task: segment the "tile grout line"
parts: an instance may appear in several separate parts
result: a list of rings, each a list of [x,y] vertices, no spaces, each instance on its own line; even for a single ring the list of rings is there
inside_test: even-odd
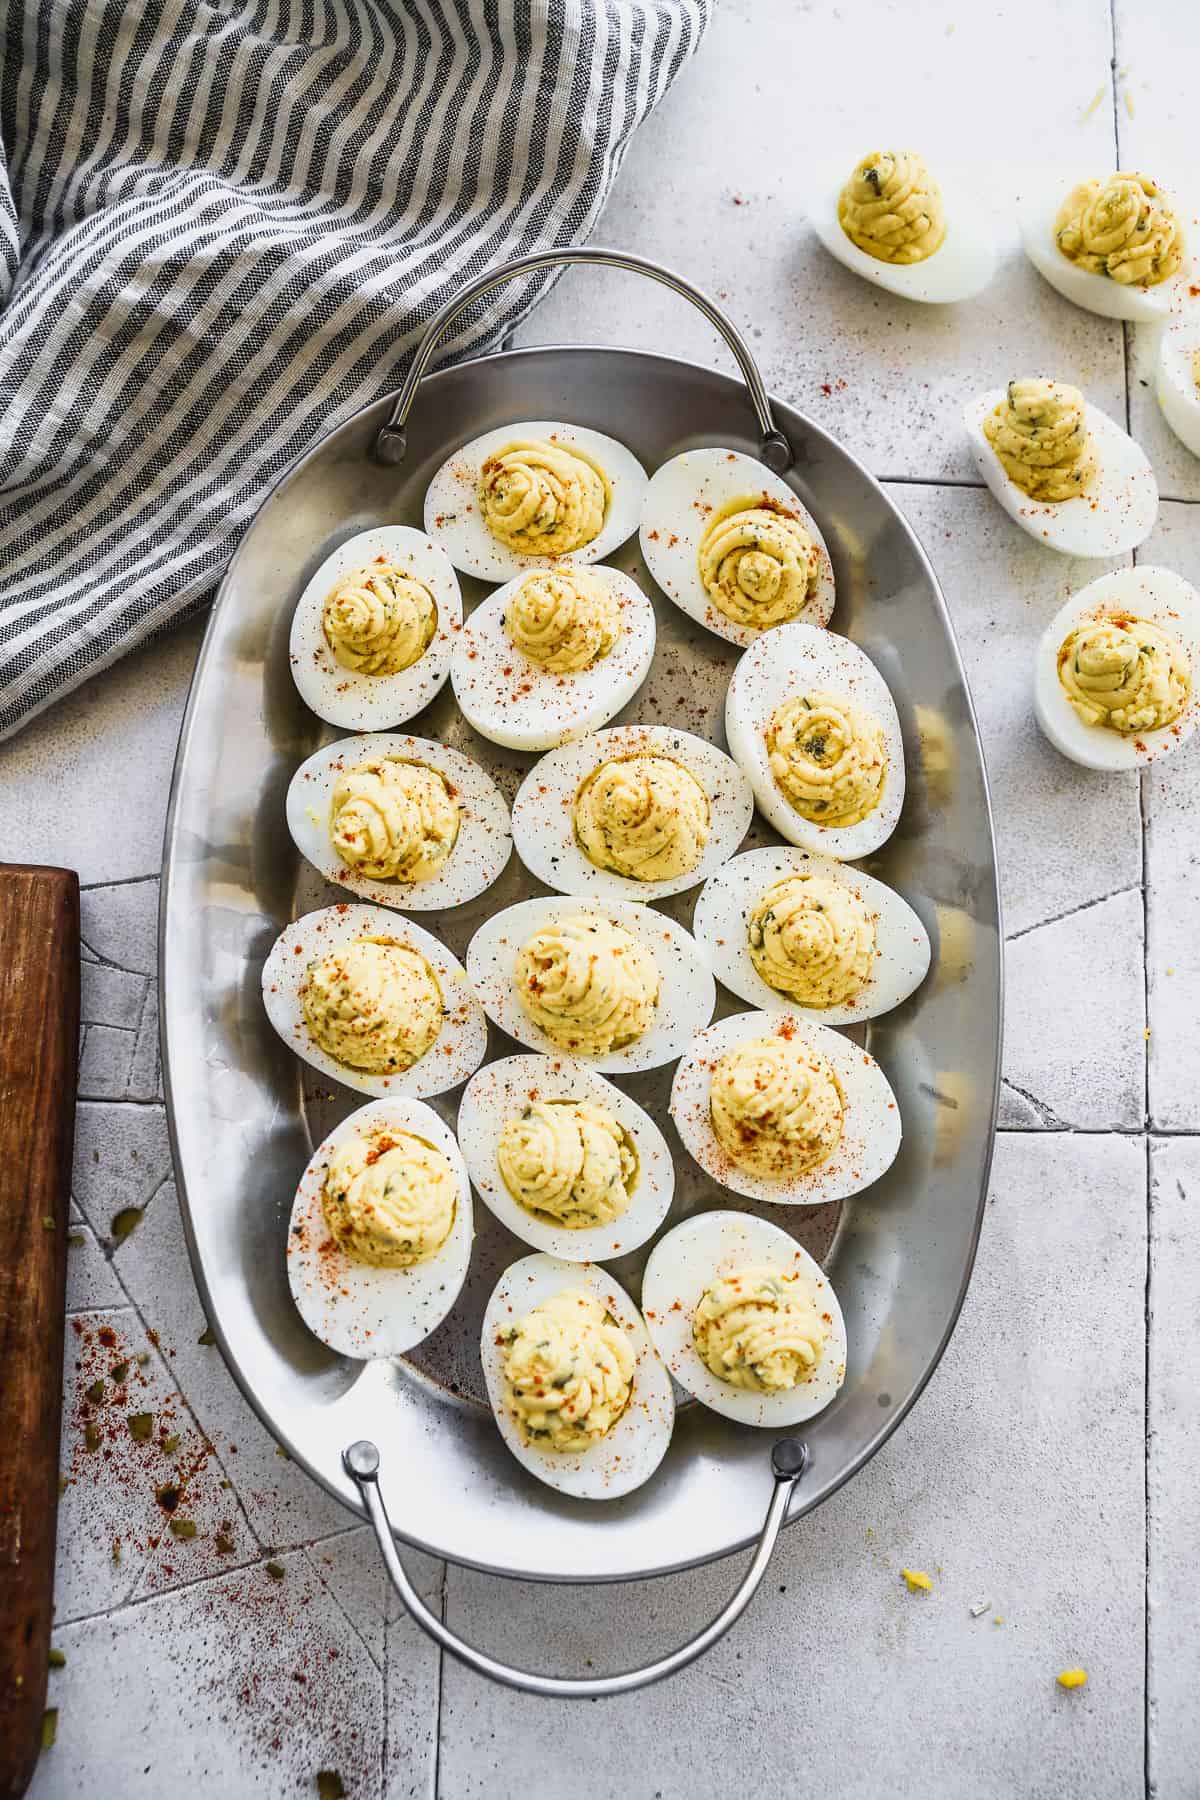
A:
[[[1062,912],[1034,922],[1008,934],[1005,938],[1006,944],[1015,942],[1035,931],[1054,925],[1113,899],[1142,890],[1144,885],[1144,874],[1140,880],[1082,902]]]
[[[98,892],[106,889],[136,885],[159,880],[161,871],[154,871],[148,874],[119,878],[108,881],[100,881],[80,884],[80,892]]]
[[[1150,1425],[1151,1338],[1152,1321],[1151,1292],[1153,1249],[1152,1147],[1153,1137],[1150,1086],[1151,1005],[1150,998],[1148,846],[1146,770],[1140,772],[1138,788],[1139,808],[1140,879],[1143,937],[1143,1013],[1145,1036],[1143,1067],[1143,1141],[1144,1145],[1146,1242],[1144,1290],[1143,1449],[1144,1562],[1143,1571],[1143,1787],[1146,1800],[1151,1798],[1150,1656],[1150,1516],[1151,1500]],[[1116,167],[1121,167],[1121,139],[1118,98],[1119,30],[1115,0],[1108,0],[1111,36],[1112,112]],[[1121,323],[1126,432],[1132,435],[1132,399],[1130,377],[1131,327],[1126,321]],[[1137,547],[1131,554],[1132,566],[1137,567]]]
[[[446,1653],[440,1643],[438,1647],[437,1678],[435,1700],[434,1756],[432,1775],[432,1800],[440,1800],[442,1738],[444,1717],[444,1684]],[[449,1564],[443,1560],[439,1599],[439,1613],[444,1626],[447,1622],[448,1600],[448,1580]]]
[[[1154,1214],[1152,1140],[1147,1133],[1145,1149],[1146,1171],[1146,1239],[1144,1305],[1144,1487],[1143,1491],[1145,1544],[1143,1579],[1143,1667],[1144,1671],[1143,1738],[1144,1787],[1146,1800],[1151,1800],[1152,1788],[1151,1763],[1151,1515],[1151,1433],[1150,1404],[1152,1369],[1151,1346],[1153,1273],[1153,1236]]]

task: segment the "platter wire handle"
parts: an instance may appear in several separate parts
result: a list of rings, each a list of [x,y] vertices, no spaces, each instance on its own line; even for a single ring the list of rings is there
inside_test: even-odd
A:
[[[796,1438],[783,1438],[774,1445],[770,1456],[773,1485],[765,1519],[752,1560],[734,1594],[711,1622],[681,1647],[644,1667],[606,1676],[571,1679],[543,1675],[508,1666],[459,1638],[425,1605],[410,1581],[399,1558],[378,1481],[380,1458],[377,1446],[363,1439],[351,1445],[343,1452],[343,1465],[358,1487],[388,1573],[399,1598],[417,1625],[446,1651],[475,1672],[507,1687],[544,1697],[592,1699],[630,1693],[676,1673],[704,1654],[729,1630],[749,1605],[766,1571],[792,1495],[810,1460],[807,1445]]]
[[[647,276],[690,301],[720,334],[737,362],[758,420],[761,437],[759,455],[768,468],[782,475],[796,460],[787,436],[777,428],[763,380],[748,346],[728,316],[705,294],[666,266],[618,249],[595,246],[572,246],[529,253],[481,274],[456,293],[432,319],[418,345],[388,419],[375,438],[374,455],[381,464],[394,467],[403,461],[407,448],[406,423],[418,389],[444,336],[474,302],[512,281],[546,269],[576,264],[612,267]]]

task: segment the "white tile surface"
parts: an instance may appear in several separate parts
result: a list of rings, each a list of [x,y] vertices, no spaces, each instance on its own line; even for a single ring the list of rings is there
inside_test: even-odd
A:
[[[1196,1791],[1194,1650],[1200,1633],[1200,1605],[1196,1593],[1196,1571],[1200,1563],[1200,1514],[1194,1502],[1200,1481],[1200,1407],[1197,1403],[1195,1359],[1200,1323],[1200,1139],[1188,1138],[1155,1143],[1151,1150],[1153,1271],[1150,1285],[1149,1528],[1148,1584],[1149,1622],[1150,1793],[1158,1800],[1179,1800]]]
[[[1153,1124],[1165,1130],[1195,1128],[1200,1122],[1200,1100],[1196,1072],[1200,1064],[1200,831],[1200,739],[1194,738],[1186,746],[1143,776],[1148,887],[1148,937],[1147,966],[1150,1038],[1150,1108]],[[1143,549],[1142,560],[1163,563],[1200,585],[1200,507],[1168,504],[1163,506],[1158,529]]]
[[[1144,1033],[1143,902],[1138,888],[1026,933],[1007,945],[1002,1124],[1055,1129],[1138,1130],[1144,1123],[1146,1041]]]
[[[338,1771],[349,1796],[378,1795],[384,1736],[383,1701],[377,1670],[356,1630],[300,1553],[281,1557],[282,1579],[273,1580],[261,1564],[56,1631],[53,1640],[66,1653],[66,1668],[51,1673],[51,1702],[59,1707],[57,1745],[41,1757],[30,1793],[33,1800],[144,1795],[153,1800],[185,1795],[282,1800],[315,1793],[318,1770]],[[400,1712],[390,1720],[391,1729],[406,1732],[413,1722]],[[433,1699],[428,1683],[419,1695],[425,1713]]]
[[[916,1411],[863,1474],[787,1535],[752,1611],[728,1639],[672,1683],[595,1711],[512,1696],[447,1663],[440,1792],[449,1800],[520,1791],[529,1800],[558,1800],[603,1776],[603,1793],[672,1797],[691,1791],[698,1771],[737,1765],[755,1796],[802,1789],[850,1800],[1035,1795],[1121,1800],[1141,1787],[1143,1614],[1142,1297],[1145,1275],[1145,1157],[1141,1143],[1088,1137],[1016,1135],[1000,1139],[978,1268],[954,1341]],[[671,1580],[589,1591],[518,1586],[451,1570],[449,1622],[500,1654],[573,1674],[628,1665],[698,1629],[729,1591],[734,1570],[725,1565]],[[1071,1694],[1056,1687],[1056,1673],[1077,1663],[1089,1668],[1089,1687]],[[903,1565],[929,1572],[934,1593],[909,1594],[898,1572]],[[1123,1320],[1120,1333],[1096,1333],[1097,1307]],[[1063,1282],[1066,1265],[1087,1267],[1087,1283]],[[992,1611],[975,1621],[968,1610],[981,1597]],[[530,1755],[534,1744],[554,1745],[553,1756]]]
[[[82,883],[111,882],[158,872],[166,803],[179,724],[202,629],[197,622],[137,652],[34,721],[21,735],[0,745],[0,791],[4,796],[2,850],[6,859],[45,863],[63,862],[78,871]],[[104,769],[95,767],[96,745],[105,744]]]
[[[596,237],[664,262],[711,292],[749,337],[771,389],[841,438],[878,476],[972,477],[959,423],[964,398],[1017,374],[1050,368],[1085,386],[1095,403],[1124,414],[1121,327],[1074,309],[1036,275],[1017,246],[1013,201],[1040,163],[1061,158],[1112,163],[1112,113],[1107,103],[1080,119],[1097,87],[1108,81],[1112,31],[1104,0],[1058,0],[1051,13],[1031,0],[986,7],[872,5],[869,26],[861,6],[801,8],[791,0],[722,0],[703,51],[644,130],[630,156]],[[953,308],[925,307],[897,299],[853,276],[824,252],[805,220],[804,168],[843,150],[846,168],[888,133],[918,146],[983,194],[1003,250],[1000,272],[986,294]],[[680,300],[623,273],[573,270],[517,336],[520,343],[613,342],[732,366],[709,327]],[[1001,69],[1012,138],[1001,160],[978,134],[980,96],[994,92]],[[1071,42],[1066,73],[1056,64],[1054,104],[1046,104],[1044,59],[1050,44]]]
[[[1137,782],[1086,772],[1057,753],[1040,735],[1032,709],[1031,660],[1043,630],[1070,594],[1113,565],[1065,558],[1041,548],[1008,517],[985,490],[894,486],[888,491],[911,521],[938,574],[958,636],[983,737],[999,843],[1005,929],[1015,934],[1141,880]]]
[[[365,1532],[281,1457],[210,1346],[186,1259],[167,1150],[155,1035],[156,878],[174,741],[199,632],[192,626],[99,679],[0,750],[0,855],[78,866],[84,883],[84,1016],[69,1301],[91,1343],[68,1331],[59,1558],[59,1745],[40,1762],[34,1796],[315,1794],[318,1769],[338,1769],[351,1796],[676,1799],[734,1759],[747,1796],[809,1788],[843,1800],[1107,1799],[1142,1792],[1147,1761],[1157,1800],[1194,1795],[1200,1726],[1195,1700],[1195,1353],[1200,1140],[1143,1135],[1148,1038],[1150,1115],[1157,1130],[1200,1131],[1199,749],[1193,746],[1138,785],[1086,774],[1056,756],[1035,732],[1028,685],[1030,655],[1053,610],[1102,566],[1064,561],[1030,542],[977,486],[960,437],[963,398],[1022,369],[1066,375],[1135,430],[1169,495],[1200,499],[1200,467],[1163,428],[1146,379],[1147,334],[1122,329],[1072,308],[1032,273],[1017,249],[1009,199],[1039,166],[1046,179],[1114,166],[1145,166],[1169,184],[1193,169],[1200,38],[1185,0],[1118,1],[1114,97],[1108,0],[1009,0],[995,7],[721,0],[707,47],[631,149],[599,237],[666,261],[713,293],[746,330],[770,384],[884,475],[932,556],[958,629],[989,758],[1010,940],[1003,1122],[978,1272],[956,1338],[913,1418],[853,1483],[789,1535],[756,1610],[730,1640],[678,1681],[622,1704],[566,1712],[487,1688],[448,1663],[397,1609]],[[943,312],[891,300],[829,260],[804,220],[803,173],[815,148],[844,146],[848,160],[895,132],[995,200],[1002,267],[987,295]],[[625,1663],[686,1636],[728,1592],[729,1568],[625,1589],[581,1592],[512,1587],[411,1557],[420,1591],[493,1649],[567,1672]],[[572,272],[519,334],[521,342],[609,340],[730,365],[701,319],[664,291],[613,273]],[[129,1438],[126,1403],[105,1395],[105,1450],[84,1447],[99,1348],[107,1365],[137,1351],[137,1408],[171,1420],[182,1444],[170,1455]],[[1146,552],[1200,582],[1200,511],[1168,503]],[[164,1530],[160,1465],[183,1458],[195,1540]],[[1147,1149],[1155,1172],[1147,1412],[1145,1300]],[[1149,1481],[1150,1709],[1144,1743],[1145,1482]],[[111,1221],[125,1205],[146,1208],[136,1231],[115,1249]],[[1065,1694],[1053,1676],[1074,1662],[1090,1669],[1088,1687]],[[928,1568],[934,1594],[909,1595],[899,1566]],[[989,127],[1002,88],[1006,140],[1000,155]],[[1143,963],[1143,805],[1148,939]]]

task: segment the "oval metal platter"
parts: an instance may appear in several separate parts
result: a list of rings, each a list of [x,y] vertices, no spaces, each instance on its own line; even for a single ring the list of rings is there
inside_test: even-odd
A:
[[[756,1536],[768,1488],[770,1436],[685,1404],[666,1460],[646,1487],[614,1503],[576,1503],[533,1481],[507,1453],[484,1403],[477,1348],[481,1308],[500,1268],[526,1251],[481,1205],[469,1282],[451,1319],[408,1359],[360,1364],[336,1357],[309,1334],[289,1298],[284,1249],[293,1190],[315,1143],[358,1100],[324,1086],[275,1038],[262,1009],[259,972],[277,931],[298,913],[343,896],[302,865],[285,828],[284,797],[292,772],[331,732],[301,704],[288,669],[288,631],[295,600],[322,559],[345,538],[383,523],[421,524],[423,492],[439,463],[469,437],[523,417],[576,419],[626,442],[650,471],[681,449],[717,443],[756,454],[759,440],[745,387],[729,377],[676,360],[624,350],[549,348],[505,353],[439,371],[419,388],[402,468],[381,467],[371,449],[390,408],[384,399],[317,445],[272,491],[230,565],[203,643],[182,731],[166,837],[160,939],[163,1061],[179,1191],[196,1283],[228,1365],[265,1424],[294,1460],[347,1505],[362,1510],[339,1458],[360,1437],[380,1445],[384,1496],[398,1535],[433,1555],[515,1576],[565,1580],[630,1579],[701,1563],[740,1548]],[[903,1151],[883,1181],[842,1208],[797,1208],[784,1222],[826,1265],[844,1310],[850,1347],[847,1379],[835,1403],[806,1429],[813,1463],[793,1506],[796,1517],[819,1503],[866,1462],[908,1410],[941,1357],[966,1290],[982,1216],[995,1119],[1001,1021],[1001,947],[994,845],[980,744],[954,636],[934,574],[914,534],[878,484],[825,433],[778,401],[775,416],[797,455],[788,479],[820,525],[833,556],[838,596],[832,627],[863,646],[898,701],[910,786],[899,830],[866,866],[898,889],[922,916],[935,950],[930,977],[909,1003],[868,1028],[867,1042],[896,1090],[904,1125]],[[618,720],[671,723],[721,744],[723,695],[738,653],[656,594],[659,640],[651,676]],[[533,758],[496,749],[465,726],[448,688],[406,729],[462,748],[494,774],[510,799]],[[625,1083],[669,1134],[679,1176],[670,1222],[729,1200],[687,1157],[666,1116],[670,1069]],[[459,956],[484,916],[542,890],[515,859],[487,896],[437,919],[437,931]],[[653,590],[634,538],[611,560]],[[644,1253],[612,1266],[636,1299]],[[663,903],[688,924],[694,894]],[[748,844],[778,841],[757,819]],[[487,590],[464,580],[468,608]],[[453,1126],[458,1096],[438,1104]],[[513,1048],[493,1029],[491,1055]],[[720,1014],[742,1009],[722,994]]]

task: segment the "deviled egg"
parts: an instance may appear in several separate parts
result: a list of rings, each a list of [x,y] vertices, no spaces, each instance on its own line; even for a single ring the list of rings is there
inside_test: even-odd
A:
[[[1200,311],[1192,298],[1187,311],[1172,317],[1161,337],[1156,373],[1156,395],[1167,425],[1193,455],[1200,457]]]
[[[1197,710],[1196,680],[1200,662],[1200,596],[1190,584],[1168,569],[1145,565],[1110,572],[1091,583],[1064,605],[1044,633],[1036,653],[1034,699],[1037,720],[1046,737],[1062,754],[1085,767],[1108,771],[1135,769],[1174,750],[1195,730]]]
[[[1037,541],[1064,554],[1079,557],[1114,557],[1136,547],[1153,531],[1158,509],[1158,487],[1146,455],[1118,424],[1068,383],[1033,376],[1010,381],[1006,388],[975,397],[963,411],[973,457],[983,479],[1004,510]]]
[[[608,1261],[638,1247],[657,1231],[669,1209],[675,1187],[671,1154],[661,1132],[639,1105],[590,1067],[566,1056],[529,1054],[503,1058],[478,1071],[467,1085],[459,1108],[458,1135],[471,1180],[489,1209],[513,1232],[538,1249],[572,1261]]]
[[[308,913],[287,926],[274,943],[263,967],[262,988],[268,1019],[286,1044],[317,1070],[351,1088],[378,1096],[427,1096],[445,1092],[465,1081],[482,1063],[486,1048],[486,1022],[460,963],[436,938],[409,920],[372,905],[343,903]]]
[[[681,925],[645,905],[626,901],[550,896],[520,902],[485,920],[468,947],[466,973],[487,1015],[511,1037],[535,1050],[566,1053],[603,1072],[633,1072],[660,1066],[679,1057],[695,1033],[708,1023],[715,1008],[715,983],[693,939]]]
[[[943,167],[933,172],[915,150],[873,150],[852,165],[846,156],[815,180],[809,219],[825,248],[851,271],[878,286],[912,301],[939,304],[970,299],[990,283],[996,266],[994,239],[980,215],[979,194],[969,193]]]
[[[520,575],[487,597],[467,620],[454,650],[450,672],[455,696],[467,721],[489,740],[515,750],[542,751],[582,736],[604,724],[632,698],[650,670],[657,638],[653,604],[631,577],[608,566],[567,564]]]
[[[1091,179],[1035,196],[1021,209],[1020,226],[1025,253],[1044,278],[1067,300],[1102,317],[1137,322],[1162,322],[1171,309],[1174,296],[1186,277],[1187,255],[1183,226],[1170,199],[1152,178],[1134,171],[1118,171],[1104,180]]]
[[[721,1021],[696,1036],[677,1068],[669,1107],[684,1145],[702,1169],[730,1191],[777,1204],[815,1204],[844,1199],[877,1181],[895,1159],[901,1140],[901,1118],[891,1086],[872,1057],[846,1037],[794,1011],[787,1013],[746,1012]]]
[[[472,1198],[466,1168],[453,1135],[431,1107],[416,1099],[396,1097],[372,1102],[346,1117],[318,1147],[300,1180],[292,1210],[287,1245],[288,1279],[295,1302],[310,1331],[340,1354],[360,1359],[400,1355],[427,1337],[450,1311],[466,1277],[473,1236]]]
[[[317,716],[338,727],[366,731],[387,730],[413,717],[435,697],[449,676],[452,645],[463,622],[459,581],[445,552],[425,534],[405,526],[380,526],[353,536],[326,558],[303,590],[294,613],[290,635],[290,664],[298,691]]]
[[[424,507],[425,530],[442,546],[458,569],[487,581],[505,582],[531,569],[552,567],[565,562],[590,564],[602,561],[635,532],[646,479],[645,470],[625,446],[601,432],[559,421],[516,421],[467,442],[440,466],[427,489]]]
[[[514,801],[512,830],[520,859],[536,877],[559,892],[652,900],[682,892],[706,879],[734,853],[750,826],[754,807],[750,785],[735,762],[707,740],[669,727],[636,725],[611,728],[544,756],[527,775]]]
[[[674,1398],[669,1375],[655,1351],[642,1316],[622,1287],[594,1263],[573,1262],[537,1253],[519,1260],[502,1273],[485,1311],[480,1343],[483,1373],[497,1425],[509,1450],[535,1477],[577,1499],[613,1499],[640,1486],[656,1470],[669,1445],[674,1423]]]
[[[819,527],[784,480],[752,457],[728,448],[702,448],[681,453],[659,467],[649,482],[641,508],[640,544],[648,569],[664,593],[688,616],[728,641],[745,648],[764,632],[797,617],[816,625],[826,624],[835,606],[833,566]]]
[[[796,1011],[832,1026],[874,1018],[901,1004],[925,979],[931,956],[928,934],[915,912],[899,894],[872,876],[827,857],[788,846],[751,850],[731,859],[708,880],[696,904],[692,933],[718,980],[753,1007],[763,1010]]]
[[[905,788],[903,745],[896,708],[887,684],[864,652],[847,639],[798,621],[781,627],[751,647],[737,665],[728,688],[725,713],[726,734],[731,753],[748,778],[763,816],[792,844],[844,860],[866,856],[889,838],[901,814]]]
[[[652,1251],[643,1280],[643,1311],[652,1341],[673,1377],[694,1397],[718,1413],[747,1424],[778,1429],[807,1420],[830,1403],[844,1381],[847,1347],[844,1319],[832,1286],[815,1260],[785,1232],[772,1223],[742,1212],[711,1211],[685,1221],[666,1234]]]
[[[506,801],[490,777],[465,754],[430,740],[399,734],[369,734],[328,744],[301,764],[289,785],[286,802],[287,825],[297,847],[322,876],[368,900],[411,911],[442,909],[464,903],[488,889],[503,871],[513,847]]]

